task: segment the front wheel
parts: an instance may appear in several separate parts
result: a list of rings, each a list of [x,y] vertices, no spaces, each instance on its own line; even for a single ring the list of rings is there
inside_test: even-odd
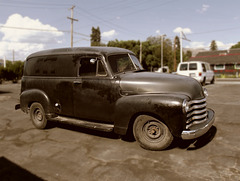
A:
[[[162,122],[155,118],[151,116],[145,115],[141,115],[136,118],[136,119],[133,126],[133,133],[135,138],[139,143],[142,148],[152,150],[162,150],[167,148],[172,143],[173,139],[173,137],[167,126]]]
[[[39,103],[33,103],[30,108],[30,117],[34,126],[39,129],[43,129],[45,128],[47,124],[47,120],[45,116],[45,112],[41,104]]]

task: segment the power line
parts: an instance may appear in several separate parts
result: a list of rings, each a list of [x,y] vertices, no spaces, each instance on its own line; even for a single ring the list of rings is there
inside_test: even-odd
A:
[[[62,8],[66,8],[66,6],[70,6],[70,4],[60,3],[45,3],[33,2],[17,1],[10,1],[6,2],[0,2],[1,6],[11,7],[15,7],[32,8],[36,8],[43,9],[41,8],[48,9],[53,9]],[[53,7],[50,7],[51,6]]]
[[[18,27],[8,26],[0,25],[0,28],[17,29],[22,30],[28,30],[39,31],[54,32],[61,32],[70,33],[70,31],[62,30],[58,30],[48,29],[44,29],[32,28]]]
[[[233,30],[240,29],[240,26],[236,27],[228,28],[223,29],[213,30],[202,32],[188,34],[188,36],[191,35],[197,35],[206,34],[220,32],[229,31]]]
[[[0,25],[0,28],[16,29],[23,30],[38,31],[54,32],[60,32],[67,33],[71,33],[71,31],[67,30],[60,30],[46,29],[30,28],[20,27],[16,27],[8,26]],[[74,32],[73,33],[74,34],[80,35],[82,36],[89,37],[91,36],[82,33]]]

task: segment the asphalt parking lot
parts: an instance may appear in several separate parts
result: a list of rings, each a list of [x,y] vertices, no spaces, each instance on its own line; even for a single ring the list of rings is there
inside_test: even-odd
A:
[[[189,141],[175,140],[174,144],[168,149],[163,151],[150,151],[142,149],[135,141],[126,141],[119,139],[116,135],[93,131],[67,125],[51,123],[47,130],[36,130],[30,121],[30,117],[19,110],[15,111],[14,107],[19,101],[20,84],[14,84],[8,83],[0,84],[0,180],[9,180],[13,179],[26,180],[50,180],[54,181],[77,180],[83,180],[96,181],[100,180],[109,181],[141,181],[182,180],[187,181],[193,180],[197,181],[206,180],[240,180],[240,140],[239,142],[240,128],[240,84],[237,80],[232,82],[226,81],[216,81],[215,85],[206,85],[209,94],[207,106],[215,110],[215,121],[214,125],[207,134],[195,141]]]

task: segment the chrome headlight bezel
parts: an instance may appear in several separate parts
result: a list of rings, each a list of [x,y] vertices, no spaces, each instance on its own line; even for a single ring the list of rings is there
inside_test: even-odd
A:
[[[203,88],[203,92],[205,97],[208,97],[208,92],[206,88]]]
[[[188,111],[189,111],[190,107],[189,101],[185,99],[184,98],[182,105],[182,110],[185,115]]]

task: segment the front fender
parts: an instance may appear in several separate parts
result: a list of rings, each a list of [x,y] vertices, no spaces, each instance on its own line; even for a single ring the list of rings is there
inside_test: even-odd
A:
[[[22,111],[28,113],[28,111],[30,107],[33,102],[37,102],[41,104],[43,107],[46,114],[46,116],[50,116],[53,112],[53,109],[52,109],[50,100],[44,91],[37,89],[29,89],[31,90],[26,90],[21,93],[20,98],[20,106]]]
[[[131,125],[135,119],[138,115],[145,114],[150,115],[155,117],[166,124],[173,135],[178,137],[181,136],[182,131],[185,126],[185,116],[182,110],[182,101],[188,97],[183,95],[167,94],[145,94],[143,95],[136,95],[126,96],[121,98],[117,101],[116,106],[114,117],[114,131],[119,134],[124,135],[127,133],[127,129],[132,126]]]

